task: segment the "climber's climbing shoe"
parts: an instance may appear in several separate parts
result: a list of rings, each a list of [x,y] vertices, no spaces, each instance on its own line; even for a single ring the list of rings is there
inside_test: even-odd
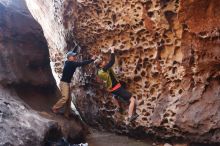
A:
[[[128,122],[132,122],[136,120],[139,116],[138,114],[133,114],[132,116],[128,118]]]

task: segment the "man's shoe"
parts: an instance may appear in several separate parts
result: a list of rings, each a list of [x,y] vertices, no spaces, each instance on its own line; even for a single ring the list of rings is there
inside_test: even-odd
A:
[[[54,114],[58,114],[59,110],[58,112],[58,109],[51,108],[51,110]]]
[[[138,114],[133,114],[132,116],[128,118],[128,122],[132,122],[136,120],[139,116]]]

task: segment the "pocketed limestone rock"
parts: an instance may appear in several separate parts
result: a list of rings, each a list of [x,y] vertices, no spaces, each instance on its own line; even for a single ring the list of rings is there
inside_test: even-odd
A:
[[[197,0],[129,0],[103,0],[99,1],[83,0],[60,0],[54,1],[32,0],[27,2],[29,9],[42,26],[51,47],[51,52],[56,52],[57,56],[53,55],[52,58],[58,63],[56,70],[59,75],[61,72],[61,64],[64,57],[63,53],[76,47],[75,40],[79,42],[82,47],[80,53],[84,59],[88,58],[89,54],[101,54],[108,59],[108,48],[112,46],[116,47],[116,65],[113,67],[120,79],[127,83],[127,89],[132,92],[138,101],[139,105],[136,112],[141,116],[131,125],[126,125],[125,120],[126,114],[119,116],[113,111],[114,107],[111,101],[111,96],[95,78],[95,67],[91,65],[85,68],[78,70],[74,80],[74,89],[72,93],[76,99],[77,106],[83,118],[91,125],[102,127],[111,131],[139,137],[144,136],[150,133],[163,138],[167,138],[176,137],[198,142],[220,142],[219,132],[220,86],[220,70],[219,33],[220,25],[218,17],[220,4],[218,0],[203,1]],[[53,45],[50,41],[56,42],[52,36],[48,35],[53,33],[63,39],[65,45],[56,51],[59,47]],[[59,29],[55,32],[47,28],[48,25]],[[39,9],[34,9],[35,4]],[[48,13],[52,15],[45,15]]]

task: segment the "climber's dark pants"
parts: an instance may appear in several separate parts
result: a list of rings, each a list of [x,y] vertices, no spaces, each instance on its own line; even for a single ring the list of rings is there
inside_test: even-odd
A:
[[[111,92],[114,96],[115,94],[115,98],[120,101],[124,102],[128,104],[130,103],[130,98],[132,97],[132,93],[131,93],[125,89],[121,86],[120,88],[116,89],[116,90]]]

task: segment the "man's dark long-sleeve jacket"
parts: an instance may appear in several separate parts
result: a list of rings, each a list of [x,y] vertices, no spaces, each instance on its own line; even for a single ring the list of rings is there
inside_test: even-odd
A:
[[[63,72],[62,76],[61,81],[68,83],[70,83],[73,75],[77,67],[83,66],[89,64],[95,60],[89,59],[91,60],[87,60],[82,62],[66,61],[64,65]]]

